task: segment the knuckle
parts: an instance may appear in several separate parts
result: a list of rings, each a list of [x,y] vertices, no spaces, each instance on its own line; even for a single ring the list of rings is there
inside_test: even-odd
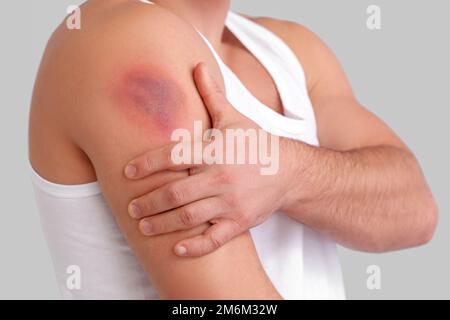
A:
[[[214,123],[219,122],[222,117],[222,112],[216,110],[212,115],[212,119]]]
[[[147,171],[151,171],[154,165],[154,161],[153,160],[149,154],[148,153],[145,157],[145,170]]]
[[[213,233],[212,233],[208,235],[208,239],[212,246],[213,250],[215,250],[219,248],[223,245],[223,242]]]
[[[189,175],[192,175],[190,176],[198,174],[200,171],[200,167],[192,167],[190,168],[189,169]]]
[[[195,225],[195,214],[194,210],[191,207],[187,207],[183,209],[180,214],[180,219],[182,224],[187,227],[191,227]]]
[[[216,176],[216,182],[221,185],[225,185],[232,184],[233,180],[233,178],[231,174],[226,171],[220,171]]]
[[[241,204],[241,198],[237,195],[235,193],[231,193],[230,195],[229,193],[225,199],[225,200],[228,205],[229,208],[234,208],[234,210],[240,210]]]
[[[172,156],[172,146],[169,146],[163,150],[163,161],[165,161],[165,163],[169,164],[169,168],[170,167],[173,165]]]
[[[170,204],[175,205],[181,205],[183,200],[184,196],[180,189],[177,187],[172,187],[167,190],[167,196],[170,203]]]
[[[142,206],[144,211],[143,214],[152,214],[156,208],[154,203],[153,200],[149,199],[147,199],[141,203],[143,204]]]
[[[251,225],[253,221],[252,220],[250,216],[251,215],[249,215],[242,213],[240,214],[239,214],[236,220],[236,223],[241,227],[245,228]]]
[[[207,106],[208,105],[209,105],[213,103],[214,101],[214,97],[212,92],[208,92],[203,94],[202,98]]]
[[[217,100],[221,96],[222,92],[221,92],[220,88],[215,85],[213,85],[209,90],[209,91],[204,94],[205,98],[210,101],[212,102]]]
[[[216,110],[211,116],[213,122],[217,127],[221,127],[224,118],[224,114],[223,111],[218,111]]]

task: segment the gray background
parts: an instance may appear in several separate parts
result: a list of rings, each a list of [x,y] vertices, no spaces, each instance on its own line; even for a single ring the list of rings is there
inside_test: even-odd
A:
[[[450,298],[449,219],[450,200],[445,183],[450,180],[447,166],[450,162],[446,138],[450,137],[448,121],[450,104],[448,99],[450,67],[449,30],[450,1],[444,0],[371,0],[313,0],[305,1],[234,0],[233,9],[253,15],[265,15],[297,21],[309,27],[323,38],[335,52],[345,68],[360,101],[386,121],[408,143],[419,159],[440,207],[440,223],[434,240],[425,247],[387,254],[369,254],[340,249],[348,297],[354,299],[403,298],[407,299]],[[59,299],[59,295],[53,274],[50,257],[42,234],[28,176],[27,160],[27,121],[30,96],[39,61],[49,35],[64,16],[68,5],[83,2],[74,0],[9,1],[0,3],[0,37],[1,41],[0,80],[1,167],[0,192],[2,211],[0,226],[0,298],[41,299]],[[382,8],[382,31],[369,31],[366,27],[366,8],[373,3]],[[380,266],[382,274],[382,289],[377,291],[369,291],[366,286],[366,268],[373,264]]]

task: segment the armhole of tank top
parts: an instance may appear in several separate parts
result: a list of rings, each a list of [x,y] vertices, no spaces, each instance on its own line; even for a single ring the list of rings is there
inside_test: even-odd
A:
[[[227,20],[227,25],[234,29],[235,36],[239,37],[242,30],[238,30],[239,26],[246,25],[250,30],[244,31],[244,38],[248,38],[246,39],[240,38],[241,43],[252,42],[249,38],[248,32],[253,31],[261,35],[261,34],[265,35],[266,39],[271,39],[275,45],[270,46],[271,50],[276,51],[278,56],[288,63],[292,67],[290,70],[293,74],[299,83],[299,86],[304,104],[296,107],[301,107],[301,110],[293,110],[289,104],[284,105],[285,110],[293,113],[297,115],[299,112],[314,133],[314,137],[308,142],[314,145],[320,145],[317,135],[317,127],[315,113],[309,94],[307,87],[306,75],[301,60],[295,53],[288,43],[285,42],[277,33],[262,25],[246,17],[232,11],[230,11]],[[259,52],[252,52],[259,59],[261,59]]]
[[[230,11],[227,18],[227,26],[233,29],[235,36],[239,37],[242,31],[237,29],[239,28],[234,25],[237,23],[241,25],[245,24],[251,28],[257,29],[259,34],[263,33],[272,40],[275,41],[275,45],[270,46],[271,50],[275,50],[278,54],[281,57],[294,67],[303,84],[304,84],[306,88],[306,77],[304,69],[302,63],[289,44],[284,41],[278,34],[265,26],[254,21],[238,13]],[[241,43],[247,42],[247,46],[249,41],[245,41],[243,38],[239,39]],[[252,54],[259,57],[259,54],[253,50]],[[248,37],[247,32],[243,37]]]
[[[93,196],[101,194],[101,190],[97,181],[83,184],[69,185],[58,184],[53,182],[49,181],[38,174],[29,161],[28,162],[28,169],[31,180],[33,184],[37,189],[42,191],[52,196],[59,198],[80,198]]]
[[[98,181],[88,183],[72,185],[67,185],[59,184],[49,181],[41,176],[33,167],[31,163],[27,160],[27,165],[30,178],[33,184],[37,189],[50,195],[59,198],[81,198],[93,196],[101,194],[101,190]],[[144,4],[149,4],[154,5],[153,1],[143,0],[136,0]]]

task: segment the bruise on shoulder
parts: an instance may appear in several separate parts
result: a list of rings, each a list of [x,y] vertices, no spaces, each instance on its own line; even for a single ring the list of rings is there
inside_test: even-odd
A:
[[[171,75],[155,67],[147,66],[138,66],[129,69],[120,76],[114,90],[121,110],[130,121],[146,130],[150,129],[153,133],[158,132],[164,137],[168,138],[174,129],[176,129],[182,114],[185,97],[181,87]]]

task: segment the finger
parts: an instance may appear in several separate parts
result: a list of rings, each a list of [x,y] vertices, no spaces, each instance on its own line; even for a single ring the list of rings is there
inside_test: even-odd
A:
[[[205,63],[199,63],[194,72],[194,78],[196,83],[197,89],[204,102],[212,121],[213,127],[220,128],[221,123],[224,119],[224,115],[227,108],[231,107],[228,102],[223,91],[218,84],[213,78],[210,73]]]
[[[224,214],[228,211],[228,206],[222,199],[215,197],[203,199],[174,210],[142,219],[139,225],[140,229],[143,234],[148,236],[162,234],[182,230],[187,230],[207,222],[212,219]]]
[[[216,250],[226,243],[240,234],[244,231],[237,223],[229,219],[222,219],[221,221],[213,225],[201,235],[188,239],[182,241],[177,244],[174,249],[176,255],[193,257],[202,256],[212,252]]]
[[[212,180],[207,172],[187,177],[167,184],[143,196],[131,201],[128,210],[131,217],[137,219],[143,218],[184,206],[192,202],[215,196],[220,192],[220,185],[216,188],[211,188]]]
[[[179,164],[174,162],[172,151],[174,147],[178,145],[178,143],[169,145],[153,150],[147,152],[130,161],[126,166],[124,170],[125,176],[130,179],[141,179],[159,171],[170,170],[180,171],[198,166],[200,164],[194,164],[194,161],[188,161],[188,163],[183,163]],[[191,148],[191,142],[186,142],[186,148]]]

